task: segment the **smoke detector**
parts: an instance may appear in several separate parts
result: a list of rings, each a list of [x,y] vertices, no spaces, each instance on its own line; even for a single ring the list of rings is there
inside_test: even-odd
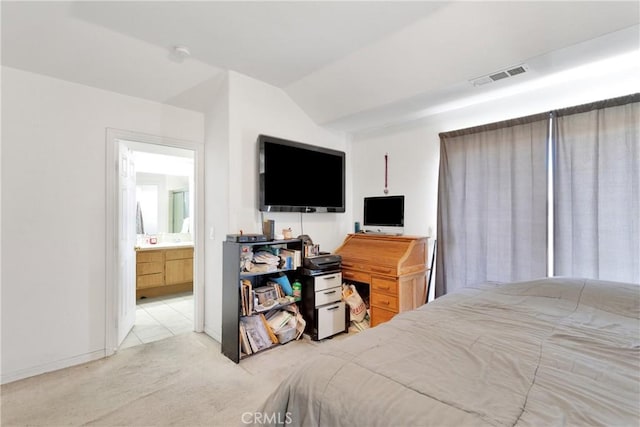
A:
[[[169,56],[172,61],[177,62],[183,62],[185,58],[186,58],[190,56],[190,52],[188,48],[184,46],[173,46],[170,50],[170,54]]]
[[[524,64],[520,64],[515,66],[500,70],[484,76],[470,80],[470,83],[474,86],[481,86],[486,84],[491,83],[525,73],[529,70],[528,65]]]

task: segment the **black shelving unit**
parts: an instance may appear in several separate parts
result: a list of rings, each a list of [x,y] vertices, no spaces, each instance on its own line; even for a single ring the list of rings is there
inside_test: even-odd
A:
[[[254,289],[266,283],[269,278],[283,273],[287,275],[291,283],[297,278],[297,269],[287,269],[261,273],[241,272],[241,259],[242,247],[251,247],[254,251],[258,248],[268,246],[280,246],[284,248],[303,251],[303,245],[301,239],[288,239],[262,242],[249,242],[243,243],[224,241],[223,246],[223,277],[222,322],[222,353],[237,364],[241,358],[239,325],[241,316],[241,280],[246,279],[251,281]]]

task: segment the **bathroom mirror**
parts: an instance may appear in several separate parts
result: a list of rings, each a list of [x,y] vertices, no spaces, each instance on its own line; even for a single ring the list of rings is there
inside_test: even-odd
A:
[[[136,221],[143,226],[138,228],[137,233],[151,235],[161,233],[188,233],[190,228],[188,221],[190,200],[188,186],[189,186],[188,177],[143,173],[137,173],[136,195],[139,206],[141,220]]]
[[[193,185],[193,153],[183,149],[155,147],[159,152],[153,153],[134,150],[136,177],[137,227],[137,234],[158,235],[165,233],[190,233],[192,229],[189,216],[193,208],[193,194],[191,190]],[[179,236],[182,240],[186,236]]]

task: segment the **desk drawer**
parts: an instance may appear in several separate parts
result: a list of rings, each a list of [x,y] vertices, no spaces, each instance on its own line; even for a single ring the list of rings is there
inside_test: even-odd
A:
[[[393,311],[397,312],[398,308],[398,301],[397,297],[379,293],[377,292],[372,292],[370,296],[371,300],[371,306],[374,306],[387,309]]]
[[[371,264],[370,262],[360,261],[342,261],[342,268],[346,270],[352,270],[365,272],[373,274],[377,273],[379,274],[390,275],[394,276],[397,275],[397,269],[395,265]]]
[[[370,283],[371,275],[368,273],[358,271],[342,269],[342,277],[347,280],[365,283]]]
[[[391,279],[373,276],[371,278],[371,292],[377,292],[384,293],[392,295],[398,295],[397,283],[397,279]]]
[[[346,322],[345,303],[341,301],[335,304],[330,304],[324,307],[317,309],[317,322],[318,326],[317,331],[317,339],[319,340],[346,330]]]
[[[315,307],[318,307],[327,304],[339,301],[341,300],[341,287],[334,287],[336,288],[322,290],[320,291],[316,291],[315,296]]]
[[[392,311],[387,310],[376,307],[372,307],[371,312],[371,327],[373,327],[390,320],[394,317],[396,313]]]
[[[378,273],[390,275],[396,275],[396,267],[394,266],[387,266],[373,265],[369,267],[369,269],[372,273]]]
[[[317,276],[314,276],[314,290],[317,292],[323,290],[337,287],[341,287],[342,281],[342,273],[332,273],[334,274],[329,274]]]

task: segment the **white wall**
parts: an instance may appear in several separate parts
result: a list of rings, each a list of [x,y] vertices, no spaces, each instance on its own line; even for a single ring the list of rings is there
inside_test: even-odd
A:
[[[204,290],[204,331],[216,340],[221,341],[222,256],[222,243],[226,237],[229,212],[229,114],[229,92],[228,73],[218,83],[211,97],[211,104],[205,115],[205,165],[204,169],[205,177],[205,267]]]
[[[203,142],[204,118],[202,114],[9,68],[3,66],[2,73],[2,361],[2,383],[105,356],[105,270],[106,172],[105,167],[106,127],[199,142]]]
[[[227,105],[218,100],[211,113],[207,115],[206,137],[207,161],[207,174],[211,168],[211,177],[207,177],[207,198],[211,203],[207,205],[207,212],[215,211],[212,216],[207,213],[207,219],[215,218],[215,239],[208,242],[207,251],[211,250],[212,256],[207,255],[206,304],[205,330],[216,339],[220,339],[221,325],[222,265],[221,247],[227,233],[238,233],[240,229],[247,233],[262,233],[262,220],[258,208],[258,151],[257,138],[260,133],[316,145],[347,151],[347,142],[344,134],[331,132],[318,126],[280,89],[234,72],[229,72],[227,83]],[[275,219],[277,229],[292,227],[294,236],[301,234],[301,229],[325,250],[331,251],[339,245],[350,230],[351,216],[347,213],[304,214],[301,227],[300,214],[282,213],[269,213],[264,219]],[[304,166],[292,164],[292,175],[303,172]],[[227,114],[228,118],[227,127],[218,116]],[[347,187],[347,199],[350,199],[349,181]],[[229,160],[226,166],[221,163],[222,158]]]
[[[583,67],[577,75],[564,74],[531,86],[505,92],[490,99],[469,99],[441,108],[441,112],[433,111],[425,118],[407,123],[354,135],[352,143],[353,204],[354,220],[362,220],[364,196],[383,195],[384,181],[384,154],[389,153],[389,194],[406,194],[405,234],[430,235],[435,238],[437,219],[437,187],[439,160],[439,133],[515,118],[599,100],[617,97],[640,91],[640,63],[632,67],[602,67],[593,72]]]
[[[384,196],[385,172],[384,156],[388,153],[388,183],[389,195],[405,195],[405,234],[425,236],[430,234],[431,228],[435,234],[435,202],[437,194],[438,160],[439,143],[437,137],[432,139],[433,129],[427,126],[414,124],[378,131],[374,133],[355,137],[352,143],[353,205],[353,220],[363,222],[363,198],[370,196]]]

